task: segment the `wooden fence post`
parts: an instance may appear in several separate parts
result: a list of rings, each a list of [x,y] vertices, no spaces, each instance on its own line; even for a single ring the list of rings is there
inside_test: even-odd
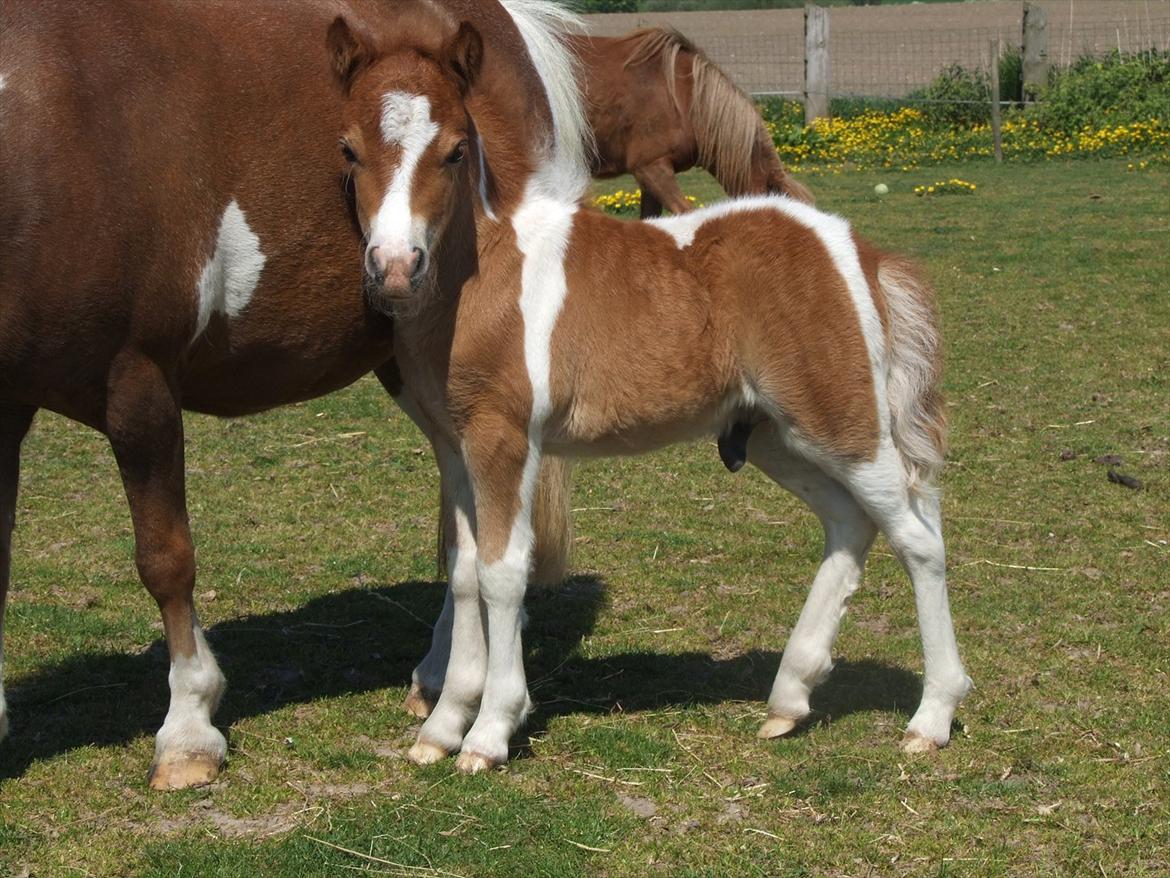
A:
[[[1026,102],[1033,101],[1047,83],[1048,69],[1047,21],[1044,9],[1036,4],[1025,2],[1023,18],[1022,99]]]
[[[805,125],[810,124],[814,119],[829,117],[829,55],[828,50],[829,28],[829,14],[828,9],[810,3],[805,6],[804,18],[805,36],[805,72],[804,95]]]
[[[999,63],[1002,50],[1002,43],[1001,38],[997,37],[990,42],[990,81],[991,103],[991,126],[995,161],[1000,164],[1003,160],[1000,93]]]

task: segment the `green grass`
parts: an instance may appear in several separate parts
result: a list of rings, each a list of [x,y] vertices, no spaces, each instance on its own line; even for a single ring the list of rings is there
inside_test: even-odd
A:
[[[204,791],[152,795],[143,780],[165,704],[166,663],[155,608],[133,574],[129,521],[110,453],[99,435],[43,414],[27,444],[6,644],[13,736],[0,747],[0,875],[151,875],[336,875],[367,867],[373,874],[493,876],[1160,875],[1170,870],[1167,731],[1170,624],[1170,279],[1166,168],[1128,174],[1123,161],[806,176],[822,207],[846,215],[872,240],[922,260],[943,300],[952,447],[944,481],[952,603],[963,655],[978,687],[960,709],[953,746],[931,758],[906,758],[896,746],[919,692],[920,653],[909,584],[880,542],[840,634],[836,672],[814,696],[814,722],[794,739],[762,744],[753,737],[780,652],[820,557],[819,530],[809,512],[754,472],[725,473],[710,443],[577,469],[575,580],[530,598],[529,676],[537,702],[529,746],[502,771],[471,779],[455,775],[449,763],[418,769],[400,758],[417,725],[397,708],[442,599],[431,554],[437,477],[423,441],[370,380],[332,397],[239,422],[188,418],[189,498],[198,547],[200,611],[231,685],[217,719],[232,743],[224,779]],[[972,196],[915,198],[912,187],[957,175],[979,185]],[[1110,483],[1095,456],[1119,453],[1141,492]],[[705,177],[687,176],[687,190],[710,202],[716,194]]]

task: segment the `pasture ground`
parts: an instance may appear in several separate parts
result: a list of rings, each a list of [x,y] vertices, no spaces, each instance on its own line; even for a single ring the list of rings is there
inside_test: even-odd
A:
[[[201,613],[231,684],[217,720],[232,742],[226,774],[212,788],[160,796],[143,780],[165,704],[166,660],[155,609],[134,575],[129,521],[109,450],[97,434],[43,414],[26,446],[5,659],[14,735],[0,747],[0,875],[379,875],[433,876],[1164,875],[1170,870],[1170,759],[1166,737],[1170,686],[1170,296],[1168,170],[1127,173],[1124,160],[999,167],[985,164],[806,178],[825,208],[844,214],[877,243],[919,257],[934,277],[944,308],[952,447],[944,482],[952,600],[963,656],[978,687],[960,709],[952,746],[935,756],[905,757],[896,746],[919,694],[921,661],[910,585],[880,541],[843,627],[834,676],[814,695],[815,721],[795,738],[762,744],[753,737],[781,650],[820,557],[819,529],[810,513],[755,472],[725,473],[711,443],[667,450],[640,460],[586,462],[577,470],[575,579],[530,598],[529,677],[537,704],[529,744],[503,771],[465,779],[448,762],[421,770],[400,758],[417,725],[398,708],[441,601],[432,559],[436,475],[423,441],[370,380],[329,398],[236,422],[188,419],[189,498],[199,552]],[[957,176],[978,184],[974,195],[915,198],[912,187]],[[1137,492],[1107,480],[1107,453],[1145,487]],[[705,179],[688,177],[688,190],[709,201],[717,196]],[[871,191],[882,180],[893,190],[880,200]]]

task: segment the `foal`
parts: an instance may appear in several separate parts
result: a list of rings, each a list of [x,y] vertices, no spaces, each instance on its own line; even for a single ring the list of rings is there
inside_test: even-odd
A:
[[[811,507],[825,527],[825,556],[782,660],[760,737],[789,733],[809,712],[809,692],[831,669],[831,646],[877,530],[884,532],[914,585],[925,656],[925,691],[902,744],[910,752],[946,745],[954,710],[971,685],[959,658],[948,607],[940,508],[931,484],[942,463],[945,426],[940,392],[939,338],[933,294],[906,263],[859,240],[844,220],[784,197],[757,197],[658,221],[624,223],[555,196],[537,174],[519,204],[504,212],[492,201],[493,177],[465,102],[479,75],[479,34],[466,22],[442,46],[381,51],[363,45],[361,73],[345,76],[345,143],[353,162],[371,277],[399,302],[396,344],[406,386],[428,420],[453,516],[447,543],[453,610],[452,652],[442,693],[409,755],[426,763],[461,749],[457,767],[469,773],[500,764],[530,705],[522,662],[520,617],[530,558],[532,496],[541,454],[633,453],[746,425],[749,460]],[[429,263],[431,251],[474,246],[477,270],[457,292],[410,267]]]

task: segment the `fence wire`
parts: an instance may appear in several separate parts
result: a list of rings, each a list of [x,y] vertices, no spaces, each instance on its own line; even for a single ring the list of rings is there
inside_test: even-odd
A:
[[[1020,50],[1023,36],[1023,2],[989,2],[852,9],[837,6],[830,10],[828,96],[902,99],[929,84],[942,71],[954,63],[970,69],[988,69],[991,41],[999,38],[1005,51]],[[615,35],[644,25],[676,27],[693,40],[746,91],[758,95],[800,96],[805,93],[803,13],[798,9],[767,12],[677,13],[654,15],[604,15],[588,17],[593,33]],[[1170,52],[1170,0],[1081,0],[1050,2],[1041,3],[1048,15],[1047,57],[1050,67],[1066,67],[1086,56],[1101,56],[1115,51],[1128,55],[1149,51]]]

